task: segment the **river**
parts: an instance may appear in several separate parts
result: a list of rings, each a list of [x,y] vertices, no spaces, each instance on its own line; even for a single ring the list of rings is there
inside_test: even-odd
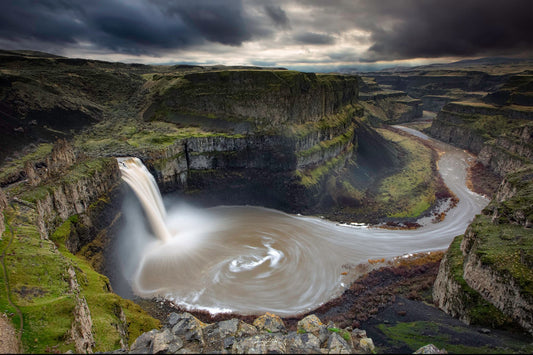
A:
[[[205,310],[212,313],[231,312],[242,314],[262,314],[268,311],[283,316],[292,316],[310,311],[339,295],[357,275],[356,264],[368,264],[369,259],[387,259],[412,253],[447,249],[454,237],[463,233],[476,214],[488,203],[488,199],[469,190],[465,185],[469,159],[474,159],[465,151],[431,139],[417,131],[404,127],[397,127],[432,142],[443,153],[437,163],[445,184],[460,198],[457,206],[449,211],[443,222],[432,223],[426,218],[421,228],[414,230],[390,230],[359,225],[341,225],[321,218],[288,214],[267,208],[247,206],[220,206],[204,209],[193,208],[177,201],[165,201],[168,210],[165,222],[172,237],[167,241],[156,240],[151,234],[139,206],[129,204],[124,207],[124,214],[127,224],[119,236],[118,261],[135,295],[146,298],[163,297],[188,310]]]

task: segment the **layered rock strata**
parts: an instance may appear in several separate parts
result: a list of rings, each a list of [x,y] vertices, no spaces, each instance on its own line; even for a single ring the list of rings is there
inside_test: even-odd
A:
[[[508,174],[501,184],[495,197],[469,227],[464,235],[456,238],[442,261],[434,286],[433,297],[438,306],[453,316],[458,317],[466,322],[496,326],[501,326],[511,321],[515,322],[533,335],[533,291],[531,286],[533,278],[533,255],[532,251],[533,235],[532,225],[533,211],[533,169],[530,165],[513,173]]]
[[[430,129],[430,134],[434,137],[443,141],[468,150],[478,155],[478,160],[502,177],[506,174],[532,162],[533,154],[532,142],[533,122],[533,106],[523,105],[517,105],[515,97],[528,97],[532,95],[533,90],[530,84],[533,77],[529,76],[521,76],[519,83],[525,82],[526,84],[514,88],[513,94],[507,94],[510,100],[497,104],[493,103],[495,98],[487,96],[484,103],[474,102],[452,102],[445,105],[443,109],[439,112]],[[528,104],[528,100],[521,100],[523,104]]]
[[[153,97],[153,104],[143,113],[146,120],[157,120],[188,126],[192,123],[209,132],[178,139],[162,150],[150,152],[140,157],[150,168],[164,191],[177,190],[196,193],[207,192],[240,203],[256,203],[292,211],[319,204],[327,178],[337,173],[351,158],[356,159],[358,129],[363,123],[358,120],[362,115],[362,109],[358,104],[358,81],[356,76],[324,75],[286,71],[231,70],[188,74],[176,80],[160,95]],[[220,133],[212,127],[225,127]]]
[[[365,108],[366,114],[371,122],[377,123],[381,122],[393,124],[411,121],[416,119],[422,117],[423,113],[422,108],[422,100],[409,97],[405,91],[384,89],[373,80],[375,79],[368,77],[359,77],[360,93],[359,98],[363,107]]]

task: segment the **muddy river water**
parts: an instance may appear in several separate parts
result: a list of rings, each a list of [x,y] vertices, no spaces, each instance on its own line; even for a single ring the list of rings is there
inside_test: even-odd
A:
[[[276,210],[249,206],[220,206],[204,209],[193,208],[176,201],[165,201],[167,212],[164,221],[171,237],[167,241],[154,238],[139,206],[124,206],[124,214],[127,224],[119,237],[118,260],[125,277],[134,293],[142,297],[163,297],[191,310],[206,310],[212,313],[233,312],[244,314],[262,314],[267,311],[286,316],[308,312],[340,294],[354,276],[354,265],[368,263],[368,259],[390,258],[411,253],[447,249],[453,238],[463,233],[473,218],[489,202],[486,198],[470,191],[465,185],[468,162],[472,157],[464,151],[439,142],[432,142],[444,153],[437,164],[444,181],[460,200],[457,206],[449,211],[444,221],[438,223],[422,220],[423,227],[415,230],[390,230],[359,225],[341,225],[321,218],[287,214]],[[430,139],[416,131],[400,127],[425,139]]]

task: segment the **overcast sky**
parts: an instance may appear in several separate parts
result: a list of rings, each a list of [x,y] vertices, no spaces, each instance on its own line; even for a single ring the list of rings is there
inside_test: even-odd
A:
[[[488,56],[533,56],[533,0],[295,0],[291,1],[235,0],[0,0],[0,48],[38,50],[65,56],[138,63],[173,63],[278,66],[305,71],[329,71],[347,67],[364,69],[369,66],[422,64]]]

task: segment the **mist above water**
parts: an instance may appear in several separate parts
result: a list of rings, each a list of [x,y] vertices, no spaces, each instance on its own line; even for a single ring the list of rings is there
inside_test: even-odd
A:
[[[344,226],[320,218],[291,215],[267,208],[246,206],[221,206],[204,209],[194,208],[178,201],[165,201],[169,211],[163,210],[161,218],[153,218],[147,208],[160,211],[159,202],[143,202],[144,197],[157,197],[159,193],[148,192],[144,189],[132,188],[139,197],[139,191],[146,193],[139,198],[145,214],[138,204],[126,202],[123,209],[126,225],[119,235],[118,259],[124,275],[134,293],[143,298],[162,297],[190,310],[206,310],[212,313],[233,312],[244,314],[261,314],[267,311],[284,316],[294,315],[310,311],[340,294],[353,276],[354,266],[378,258],[388,258],[416,252],[446,249],[455,236],[463,233],[472,219],[487,203],[486,199],[469,191],[464,185],[467,155],[459,150],[450,148],[439,163],[444,180],[460,199],[458,206],[449,212],[445,221],[409,231],[396,231],[360,226]],[[134,174],[150,174],[146,169],[138,168],[141,161],[135,161]],[[130,186],[151,178],[124,178]],[[127,168],[120,166],[123,173]]]

